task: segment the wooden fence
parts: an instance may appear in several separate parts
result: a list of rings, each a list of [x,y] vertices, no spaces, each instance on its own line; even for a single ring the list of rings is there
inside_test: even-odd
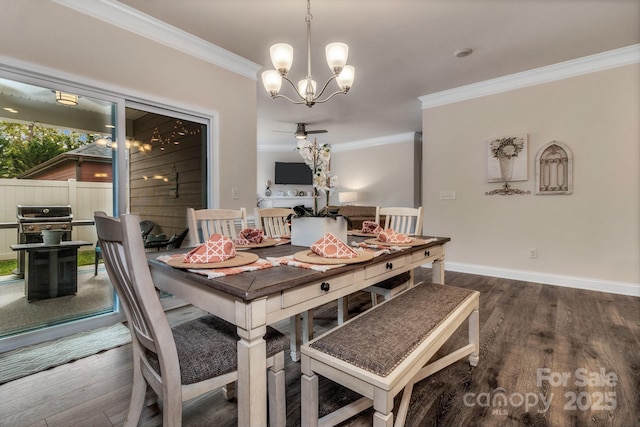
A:
[[[79,182],[74,179],[66,181],[59,181],[16,179],[0,179],[0,199],[2,203],[0,207],[0,260],[15,259],[17,254],[11,250],[10,245],[17,243],[17,222],[16,211],[17,205],[30,205],[37,206],[56,205],[71,205],[72,212],[74,221],[93,220],[93,213],[98,210],[113,214],[112,183]],[[74,225],[72,232],[72,239],[96,243],[97,237],[94,225]],[[81,250],[89,250],[89,247],[85,247]]]

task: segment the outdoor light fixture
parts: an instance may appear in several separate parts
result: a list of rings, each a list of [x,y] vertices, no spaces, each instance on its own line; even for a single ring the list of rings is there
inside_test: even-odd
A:
[[[304,104],[310,107],[317,103],[324,103],[337,94],[346,94],[353,84],[355,71],[353,66],[346,65],[348,54],[348,47],[345,43],[337,42],[328,44],[325,49],[327,63],[333,74],[318,93],[316,83],[311,76],[311,22],[313,17],[310,12],[310,0],[307,0],[307,13],[305,19],[307,26],[307,77],[296,84],[287,77],[293,61],[293,49],[291,45],[283,43],[274,44],[270,49],[271,59],[275,69],[262,72],[262,81],[265,88],[270,94],[272,98],[284,98],[295,104]],[[284,78],[293,88],[300,100],[297,101],[279,93]],[[340,90],[333,93],[323,100],[319,100],[332,80],[336,80]]]
[[[78,103],[78,95],[67,93],[60,91],[55,91],[56,101],[59,103],[63,105],[72,106],[76,106]]]

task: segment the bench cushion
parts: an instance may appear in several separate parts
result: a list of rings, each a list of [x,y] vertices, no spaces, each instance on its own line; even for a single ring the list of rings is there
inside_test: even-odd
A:
[[[418,285],[356,318],[309,344],[312,348],[337,358],[382,377],[386,377],[458,307],[473,295],[475,291],[446,285],[430,284]]]

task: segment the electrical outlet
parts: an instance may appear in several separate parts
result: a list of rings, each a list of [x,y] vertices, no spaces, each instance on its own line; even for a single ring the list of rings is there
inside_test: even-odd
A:
[[[537,258],[537,248],[529,248],[529,258]]]
[[[239,199],[239,191],[237,187],[233,187],[231,192],[232,194],[232,198],[235,199]]]
[[[445,200],[451,200],[455,199],[455,191],[450,190],[448,191],[441,191],[440,194],[440,199]]]

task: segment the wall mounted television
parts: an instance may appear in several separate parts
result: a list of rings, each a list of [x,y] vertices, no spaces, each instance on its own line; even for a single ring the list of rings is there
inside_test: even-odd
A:
[[[305,163],[287,162],[275,162],[275,173],[274,182],[275,184],[296,185],[312,185],[312,173],[310,168]]]

